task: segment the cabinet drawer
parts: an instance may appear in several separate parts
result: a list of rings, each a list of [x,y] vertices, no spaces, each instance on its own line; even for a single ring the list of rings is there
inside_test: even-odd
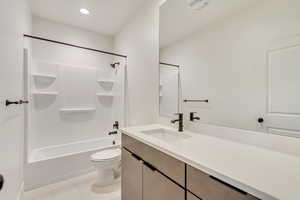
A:
[[[179,184],[184,187],[185,185],[185,163],[182,162],[170,156],[147,145],[145,145],[143,150],[144,156],[144,160],[151,164],[161,172]]]
[[[161,172],[179,184],[184,187],[185,183],[185,163],[182,162],[166,154],[147,145],[143,143],[138,141],[135,139],[124,134],[122,134],[122,143],[123,147],[127,148],[127,149],[141,157],[144,161],[148,162]]]
[[[143,150],[144,144],[141,142],[135,139],[124,134],[122,134],[122,147],[124,147],[133,153],[141,157],[143,157]]]
[[[207,174],[201,171],[190,166],[187,166],[187,189],[191,192],[196,195],[200,198],[204,200],[257,200],[257,198],[253,197],[253,196],[234,187],[215,178],[210,176]]]
[[[144,165],[143,168],[143,200],[185,200],[185,190],[158,172]]]

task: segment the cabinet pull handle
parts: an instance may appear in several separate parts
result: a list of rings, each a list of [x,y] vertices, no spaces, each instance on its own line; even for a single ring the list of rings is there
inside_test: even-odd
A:
[[[154,172],[158,170],[154,167],[154,166],[149,163],[144,161],[144,165],[145,165]]]
[[[235,191],[240,193],[244,195],[248,195],[248,193],[238,188],[236,188],[236,187],[229,184],[213,176],[208,176],[215,181],[216,181],[232,189],[232,190],[236,190]]]
[[[137,155],[133,153],[130,154],[136,159],[140,161],[141,159],[142,161],[141,157],[140,157]]]

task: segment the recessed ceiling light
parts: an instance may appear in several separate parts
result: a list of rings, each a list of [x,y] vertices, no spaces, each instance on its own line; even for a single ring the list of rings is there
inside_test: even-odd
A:
[[[89,10],[85,8],[81,8],[80,11],[81,14],[85,15],[89,15],[90,13],[90,11]]]
[[[200,10],[207,6],[209,2],[209,0],[188,0],[188,3],[190,7],[194,10]]]

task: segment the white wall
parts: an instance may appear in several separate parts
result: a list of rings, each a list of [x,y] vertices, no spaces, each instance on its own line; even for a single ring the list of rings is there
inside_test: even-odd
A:
[[[296,0],[290,1],[261,1],[257,5],[232,16],[223,19],[216,23],[209,25],[202,30],[161,50],[160,55],[161,60],[181,65],[182,67],[182,78],[183,98],[192,98],[209,99],[210,104],[194,104],[191,106],[184,105],[184,110],[186,113],[190,111],[198,111],[201,118],[201,122],[245,129],[258,130],[265,131],[257,126],[257,117],[266,115],[267,107],[267,59],[266,54],[279,40],[290,40],[299,36],[300,32],[299,20],[300,16],[300,2]]]
[[[108,137],[107,133],[111,130],[113,122],[120,119],[116,118],[115,113],[113,109],[118,107],[113,104],[117,97],[105,101],[96,97],[96,92],[105,92],[100,84],[95,80],[89,79],[81,83],[75,81],[79,79],[78,70],[84,70],[81,77],[83,78],[87,69],[93,68],[98,79],[115,79],[116,77],[123,78],[116,75],[110,65],[113,61],[119,61],[123,64],[125,63],[123,58],[120,59],[113,56],[66,46],[30,39],[26,39],[32,41],[32,60],[30,69],[31,73],[40,73],[57,75],[57,79],[51,84],[42,87],[38,87],[39,84],[31,77],[31,92],[40,91],[50,91],[59,92],[59,96],[52,98],[42,97],[38,98],[31,94],[32,101],[30,114],[29,141],[29,150],[53,145],[57,145],[104,137]],[[113,38],[109,36],[105,36],[78,28],[35,17],[33,19],[33,35],[39,36],[51,39],[74,44],[107,51],[112,51],[113,45]],[[89,104],[92,103],[91,107],[95,107],[97,111],[83,114],[61,114],[60,109],[70,105],[70,101],[66,105],[64,87],[65,83],[69,82],[74,81],[74,87],[67,85],[70,89],[67,95],[71,95],[69,92],[73,91],[74,98],[70,100],[78,104],[87,103],[86,99],[90,99]],[[74,67],[70,72],[70,77],[62,75],[62,64]],[[40,61],[57,64],[49,66],[42,64],[38,65],[33,62]],[[97,88],[93,96],[86,93],[87,90],[92,90],[93,86]],[[111,91],[114,91],[116,87],[121,87],[118,82],[112,87]],[[120,94],[117,98],[121,98]],[[73,77],[71,73],[75,74]],[[84,88],[86,84],[86,90]]]
[[[0,199],[11,200],[15,200],[19,198],[22,193],[23,175],[23,149],[24,139],[23,106],[11,106],[6,109],[4,105],[5,99],[16,100],[23,99],[23,34],[31,32],[31,17],[29,8],[26,0],[1,0],[0,3],[1,10],[0,15],[0,58],[1,62],[0,67],[0,120],[0,146],[1,150],[0,155],[1,162],[0,167],[0,173],[3,174],[6,181],[3,189],[0,193]]]
[[[103,50],[111,51],[113,47],[113,36],[103,35],[72,26],[54,22],[34,16],[33,19],[33,34],[43,37],[74,44]]]
[[[115,37],[114,49],[118,52],[128,55],[127,68],[127,79],[128,83],[127,88],[127,104],[128,108],[127,112],[128,120],[128,125],[138,125],[142,124],[153,123],[157,121],[158,115],[159,102],[158,98],[159,92],[159,75],[158,33],[159,17],[158,0],[149,0],[138,12]]]

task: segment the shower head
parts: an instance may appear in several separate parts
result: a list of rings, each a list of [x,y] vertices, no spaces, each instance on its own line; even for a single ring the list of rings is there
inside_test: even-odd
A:
[[[116,63],[112,63],[111,66],[111,67],[115,69],[116,67],[116,65],[120,65],[120,62],[114,62]]]

